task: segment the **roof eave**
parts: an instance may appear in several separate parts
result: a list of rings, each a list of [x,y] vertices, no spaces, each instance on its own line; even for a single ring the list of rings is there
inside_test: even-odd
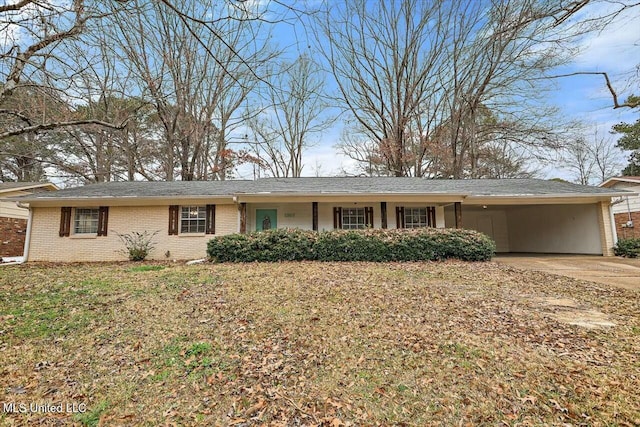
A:
[[[466,196],[466,194],[460,193],[429,193],[405,192],[401,193],[397,192],[378,192],[374,193],[364,192],[314,192],[310,193],[300,192],[266,192],[262,193],[240,193],[236,195],[238,202],[257,203],[266,203],[278,201],[277,200],[303,203],[316,201],[327,202],[361,202],[384,201],[391,202],[405,200],[413,200],[430,201],[438,203],[462,201]]]
[[[639,179],[624,177],[611,177],[597,186],[602,187],[606,187],[608,188],[618,182],[627,182],[636,184],[640,184],[640,180]]]
[[[471,195],[465,199],[465,204],[559,204],[558,201],[564,201],[568,204],[572,204],[591,203],[601,201],[611,201],[612,197],[617,197],[635,195],[636,193],[626,191],[624,192],[590,193],[538,194],[508,195]]]
[[[81,206],[112,206],[163,205],[177,204],[173,201],[187,202],[194,201],[224,202],[233,203],[234,195],[176,195],[174,196],[102,196],[80,197],[31,197],[27,196],[11,198],[7,198],[17,202],[29,204],[30,206],[37,207],[70,206],[74,207]]]
[[[49,188],[49,190],[54,190],[52,191],[59,190],[59,189],[55,184],[51,183],[43,183],[39,184],[29,185],[27,186],[15,187],[8,189],[3,189],[5,190],[0,189],[0,193],[5,193],[23,191],[35,189],[40,188]]]

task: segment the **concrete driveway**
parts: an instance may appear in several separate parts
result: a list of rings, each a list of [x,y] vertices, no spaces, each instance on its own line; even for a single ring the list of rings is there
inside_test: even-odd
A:
[[[496,262],[517,268],[527,270],[541,271],[589,281],[630,289],[640,290],[640,259],[631,259],[614,257],[569,255],[503,255],[493,258]]]

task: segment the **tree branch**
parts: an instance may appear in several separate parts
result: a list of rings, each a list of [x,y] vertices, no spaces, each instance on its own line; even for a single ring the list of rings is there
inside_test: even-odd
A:
[[[31,119],[23,114],[19,112],[11,110],[4,109],[0,109],[0,115],[3,114],[10,115],[14,116],[31,125]]]
[[[33,3],[33,0],[23,0],[19,2],[14,4],[4,5],[0,6],[0,13],[19,10],[25,6],[31,3]]]
[[[117,125],[99,120],[91,119],[84,120],[67,121],[59,122],[54,122],[35,125],[22,128],[10,131],[7,131],[0,133],[0,140],[6,138],[27,133],[60,128],[67,127],[90,124],[93,124],[113,129],[123,129],[127,124],[128,120],[118,125]]]
[[[74,11],[76,15],[76,19],[72,27],[68,30],[52,34],[29,46],[26,51],[17,55],[14,63],[4,85],[0,91],[0,102],[12,95],[13,92],[20,82],[24,68],[32,56],[33,56],[39,51],[54,43],[64,39],[72,37],[80,33],[84,27],[85,22],[88,18],[82,15],[84,12],[84,7],[83,0],[76,0],[73,5]]]
[[[561,9],[564,13],[560,17],[556,18],[556,22],[555,22],[554,26],[558,26],[565,22],[568,19],[574,15],[578,12],[590,2],[590,0],[580,0],[575,2],[571,3],[565,8]]]
[[[614,105],[613,109],[624,108],[635,108],[640,106],[640,99],[629,100],[623,103],[619,103],[617,94],[612,85],[607,73],[605,72],[576,72],[572,73],[550,76],[544,78],[561,78],[574,76],[579,75],[601,75],[604,77],[606,85],[612,97]]]

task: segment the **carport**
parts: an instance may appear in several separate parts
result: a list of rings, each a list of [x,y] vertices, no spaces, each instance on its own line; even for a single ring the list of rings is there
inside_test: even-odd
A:
[[[550,195],[545,197],[480,197],[468,196],[462,204],[462,228],[472,229],[483,232],[495,240],[498,253],[534,253],[611,255],[615,240],[610,208],[610,197],[577,196],[569,197],[561,197]],[[445,209],[445,223],[447,227],[455,227],[454,208],[448,205]]]

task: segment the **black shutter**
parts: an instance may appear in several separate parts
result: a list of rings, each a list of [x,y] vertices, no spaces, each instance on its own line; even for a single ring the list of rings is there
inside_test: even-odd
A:
[[[396,206],[396,228],[405,228],[404,211],[404,207],[400,206]]]
[[[386,202],[382,202],[380,203],[381,211],[381,228],[386,230],[388,226],[387,221],[387,204]]]
[[[215,234],[215,219],[216,205],[214,204],[209,204],[207,205],[206,206],[206,218],[205,233],[208,234]]]
[[[169,205],[169,218],[168,235],[178,235],[179,212],[179,205]]]
[[[109,208],[105,206],[101,206],[99,209],[98,221],[98,225],[97,236],[107,236],[108,224],[108,218]]]
[[[373,209],[373,207],[366,207],[364,208],[365,212],[365,226],[368,228],[374,228]]]
[[[341,229],[342,227],[342,208],[340,207],[334,207],[333,210],[334,229]]]
[[[59,233],[59,237],[67,237],[70,235],[71,215],[72,207],[61,207],[61,213]]]
[[[427,214],[427,223],[428,227],[436,227],[435,207],[428,207],[426,208]]]

